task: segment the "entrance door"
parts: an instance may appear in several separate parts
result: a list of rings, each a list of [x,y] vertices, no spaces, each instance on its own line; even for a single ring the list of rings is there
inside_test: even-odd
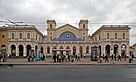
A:
[[[106,45],[105,49],[106,53],[106,55],[110,56],[110,45]]]
[[[23,56],[23,45],[19,45],[19,56]]]
[[[28,57],[31,53],[31,46],[29,45],[27,45],[27,55]]]

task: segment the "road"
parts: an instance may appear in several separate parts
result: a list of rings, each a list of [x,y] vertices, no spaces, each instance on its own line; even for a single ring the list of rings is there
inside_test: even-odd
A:
[[[7,67],[0,67],[0,82],[136,82],[136,65],[101,65],[21,65],[19,66],[13,66],[13,68]]]

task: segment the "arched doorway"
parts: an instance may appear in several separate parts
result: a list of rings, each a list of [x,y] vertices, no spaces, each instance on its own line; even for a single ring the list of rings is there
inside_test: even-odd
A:
[[[43,53],[43,47],[41,47],[41,53]]]
[[[23,45],[19,45],[19,56],[23,56],[23,52],[24,48],[23,50]]]
[[[11,56],[16,56],[16,46],[15,45],[11,45]]]
[[[124,43],[121,47],[121,56],[124,56],[122,57],[126,56],[126,48],[127,48],[125,44]]]
[[[83,49],[81,45],[79,49],[79,50],[81,58],[83,57]]]
[[[73,50],[73,55],[76,55],[76,47],[74,45]]]
[[[114,46],[114,55],[118,55],[118,45],[116,43]]]
[[[27,45],[26,49],[27,47],[27,55],[28,57],[31,53],[31,45]]]
[[[98,47],[99,52],[99,56],[101,56],[101,46]]]
[[[106,45],[105,50],[106,51],[106,55],[110,56],[110,45],[108,45],[110,44]]]

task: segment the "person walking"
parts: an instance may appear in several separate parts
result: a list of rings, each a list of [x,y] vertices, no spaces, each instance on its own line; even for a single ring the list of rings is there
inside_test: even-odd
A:
[[[129,63],[132,63],[133,59],[131,51],[129,54]]]

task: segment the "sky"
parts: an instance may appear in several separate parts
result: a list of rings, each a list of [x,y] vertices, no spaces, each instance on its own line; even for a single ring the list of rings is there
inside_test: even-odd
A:
[[[110,24],[118,25],[121,24],[129,25],[130,28],[131,26],[130,35],[130,45],[134,45],[132,44],[136,43],[136,31],[135,33],[136,27],[136,0],[0,0],[0,21],[6,21],[4,22],[0,22],[0,25],[4,25],[11,24],[7,22],[6,23],[7,19],[16,22],[23,22],[24,25],[25,24],[31,24],[36,25],[36,26],[42,33],[46,35],[47,33],[46,28],[47,30],[47,22],[46,24],[47,19],[52,19],[56,20],[57,26],[58,27],[68,23],[74,26],[78,27],[78,24],[81,19],[87,19],[89,22],[89,34],[92,35],[101,25]],[[18,23],[18,24],[22,24],[23,23]]]

